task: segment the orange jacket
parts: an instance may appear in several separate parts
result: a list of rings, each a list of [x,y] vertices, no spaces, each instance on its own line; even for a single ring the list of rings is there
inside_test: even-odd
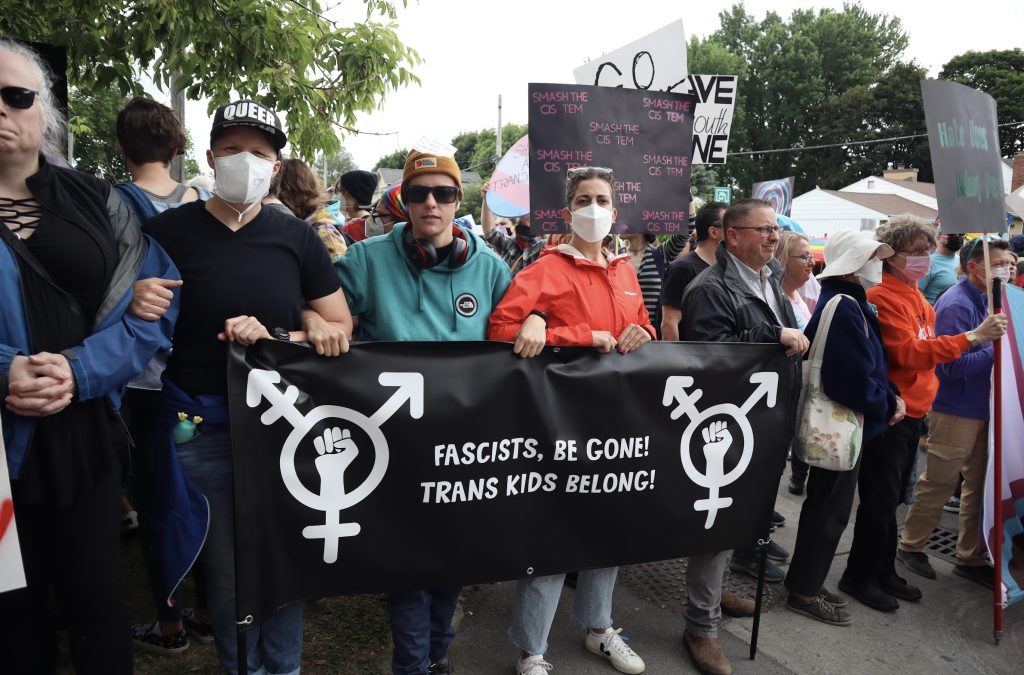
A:
[[[616,339],[629,324],[637,324],[649,332],[653,338],[657,335],[645,308],[636,273],[625,255],[613,257],[606,268],[585,258],[573,247],[565,244],[542,251],[540,259],[517,273],[503,298],[489,318],[488,340],[514,341],[522,324],[533,310],[544,312],[548,318],[546,344],[566,346],[592,346],[592,331],[609,331]]]
[[[889,379],[897,386],[906,405],[906,416],[921,418],[930,410],[938,388],[938,380],[935,374],[936,365],[958,359],[970,346],[965,334],[935,337],[935,312],[915,284],[907,284],[885,271],[882,282],[867,291],[867,300],[877,306],[883,342],[889,359]]]

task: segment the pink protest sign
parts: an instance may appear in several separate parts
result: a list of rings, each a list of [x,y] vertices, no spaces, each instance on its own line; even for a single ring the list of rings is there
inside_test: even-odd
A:
[[[487,206],[496,215],[507,217],[516,217],[529,213],[529,144],[527,135],[518,140],[499,162],[489,182],[489,190],[487,194]]]

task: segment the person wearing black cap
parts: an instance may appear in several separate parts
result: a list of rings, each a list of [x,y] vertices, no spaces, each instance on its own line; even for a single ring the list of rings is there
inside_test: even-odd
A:
[[[361,170],[352,170],[341,175],[335,186],[335,192],[340,194],[345,203],[344,211],[351,221],[364,218],[368,215],[378,183],[378,176],[372,172]]]
[[[237,672],[238,658],[236,637],[233,480],[230,425],[227,412],[227,355],[230,341],[249,346],[261,339],[311,340],[319,353],[334,356],[347,351],[353,323],[328,254],[314,230],[304,221],[261,206],[272,176],[280,170],[280,151],[288,141],[277,114],[257,102],[239,101],[217,109],[206,159],[215,172],[214,196],[163,213],[149,220],[144,229],[163,245],[182,273],[181,311],[174,335],[174,349],[165,372],[158,435],[191,481],[210,502],[209,532],[201,555],[207,576],[209,609],[219,661],[228,672]],[[302,642],[302,604],[295,603],[277,609],[247,632],[247,672],[298,673]],[[178,411],[203,418],[201,433],[182,441],[176,427]],[[315,313],[324,319],[315,335],[299,330],[303,313]]]

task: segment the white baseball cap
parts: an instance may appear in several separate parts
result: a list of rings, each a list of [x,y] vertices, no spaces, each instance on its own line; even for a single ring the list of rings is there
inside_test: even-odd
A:
[[[883,260],[894,255],[894,250],[888,245],[878,241],[868,232],[853,230],[840,230],[830,234],[824,249],[825,268],[816,278],[820,280],[827,278],[845,276],[859,271],[872,258]]]

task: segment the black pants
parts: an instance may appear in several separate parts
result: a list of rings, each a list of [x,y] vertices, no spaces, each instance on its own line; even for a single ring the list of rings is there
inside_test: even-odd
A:
[[[56,671],[55,617],[50,609],[49,594],[51,587],[62,626],[68,629],[72,662],[78,674],[119,675],[132,673],[132,650],[127,613],[121,601],[120,577],[121,475],[116,467],[66,508],[19,504],[16,487],[14,496],[15,515],[27,581],[27,588],[0,594],[0,611],[4,628],[0,632],[0,669],[6,675],[45,675]]]
[[[795,548],[785,582],[786,588],[802,596],[817,596],[822,590],[841,537],[849,521],[861,463],[859,458],[857,463],[851,471],[833,471],[810,467],[806,498],[801,509]],[[801,462],[806,470],[809,466]]]
[[[861,457],[858,483],[860,500],[855,523],[854,538],[844,577],[851,583],[860,585],[895,576],[895,560],[898,538],[895,512],[902,498],[906,481],[918,449],[922,419],[906,417],[880,436],[865,444]]]

